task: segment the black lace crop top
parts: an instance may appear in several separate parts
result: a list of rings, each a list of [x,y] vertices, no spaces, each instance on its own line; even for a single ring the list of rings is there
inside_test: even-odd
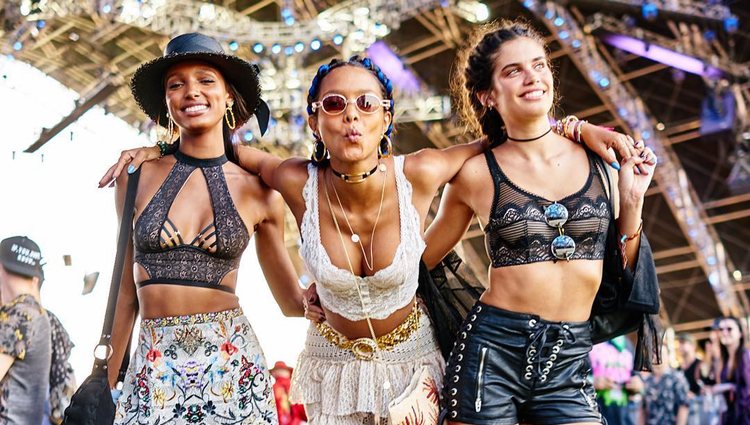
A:
[[[485,155],[494,184],[494,197],[488,222],[484,229],[486,246],[493,268],[547,261],[557,261],[551,250],[552,240],[560,234],[558,228],[550,226],[545,220],[544,210],[554,202],[528,192],[517,186],[504,174],[492,152],[486,150]],[[575,244],[575,249],[569,259],[574,260],[580,259],[599,260],[604,259],[606,236],[610,218],[610,205],[605,188],[603,178],[589,152],[589,176],[584,186],[576,192],[556,202],[567,208],[570,217],[562,227],[565,235],[571,236]]]
[[[152,283],[205,287],[234,292],[232,288],[220,284],[225,275],[238,267],[241,256],[249,241],[250,234],[234,205],[227,186],[222,165],[227,162],[226,156],[210,159],[196,159],[177,151],[174,155],[177,160],[167,177],[135,223],[133,234],[134,242],[135,262],[143,267],[149,278],[138,283],[139,288]],[[177,195],[189,177],[196,169],[200,169],[205,177],[210,196],[214,220],[196,235],[189,243],[185,242],[179,230],[169,217],[169,211]]]

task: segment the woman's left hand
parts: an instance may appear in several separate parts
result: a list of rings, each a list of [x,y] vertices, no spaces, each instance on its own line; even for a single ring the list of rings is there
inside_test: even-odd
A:
[[[653,177],[653,173],[658,159],[650,148],[644,148],[640,154],[629,158],[621,164],[621,169],[619,173],[619,180],[618,184],[619,194],[622,205],[636,205],[641,204]]]
[[[585,123],[581,129],[581,138],[584,144],[592,151],[598,155],[614,168],[619,169],[620,165],[615,154],[618,153],[622,161],[638,155],[643,151],[644,147],[643,142],[634,140],[631,136],[623,134],[605,127],[601,127],[590,123]],[[639,163],[637,166],[639,172],[644,171]],[[654,165],[656,164],[646,160],[646,164]]]
[[[313,322],[318,323],[325,321],[325,312],[322,308],[319,297],[318,298],[315,281],[303,292],[303,305],[305,312],[305,318]]]

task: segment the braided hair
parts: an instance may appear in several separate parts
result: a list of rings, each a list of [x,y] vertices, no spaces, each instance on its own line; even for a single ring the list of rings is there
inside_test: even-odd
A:
[[[312,105],[317,99],[320,93],[320,87],[325,77],[334,69],[344,66],[354,66],[366,69],[374,75],[380,84],[383,98],[390,101],[390,106],[388,109],[393,115],[394,111],[393,86],[391,80],[382,71],[370,58],[354,55],[347,60],[333,59],[327,64],[321,65],[311,83],[307,99],[307,111],[310,116],[314,114]],[[394,128],[393,119],[389,125],[384,134],[390,136]]]
[[[478,94],[491,89],[495,60],[503,44],[509,41],[523,37],[529,38],[538,42],[546,50],[546,44],[540,34],[523,22],[502,20],[498,22],[493,22],[481,27],[474,33],[468,48],[463,49],[459,54],[459,67],[452,82],[452,86],[455,97],[458,101],[458,110],[462,119],[473,132],[486,136],[492,147],[498,146],[507,140],[504,122],[498,111],[494,108],[485,106],[478,98]]]

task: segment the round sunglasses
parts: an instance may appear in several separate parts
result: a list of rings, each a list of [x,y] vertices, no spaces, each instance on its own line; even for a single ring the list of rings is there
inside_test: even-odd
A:
[[[391,100],[384,100],[372,93],[366,93],[360,95],[353,99],[348,99],[344,96],[339,94],[329,94],[325,96],[320,100],[312,103],[312,109],[314,113],[319,108],[329,115],[336,115],[340,114],[345,110],[349,103],[354,103],[357,109],[364,114],[373,114],[381,107],[390,108],[391,104]]]
[[[551,244],[551,251],[555,258],[569,260],[574,253],[576,246],[575,242],[571,237],[564,234],[564,230],[562,226],[568,221],[569,214],[567,208],[563,205],[555,202],[545,208],[544,213],[545,221],[549,226],[557,228],[559,232],[558,236],[554,238]]]

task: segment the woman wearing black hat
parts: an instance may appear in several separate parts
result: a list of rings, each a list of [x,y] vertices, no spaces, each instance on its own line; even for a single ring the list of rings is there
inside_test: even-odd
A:
[[[113,384],[138,312],[142,318],[139,339],[117,405],[116,423],[169,423],[236,424],[277,423],[277,418],[269,375],[261,348],[234,294],[240,257],[254,232],[259,260],[273,294],[285,315],[303,315],[302,296],[295,272],[283,243],[283,198],[237,165],[230,143],[231,130],[247,121],[253,114],[268,117],[260,93],[256,67],[242,60],[225,54],[217,41],[200,34],[183,34],[170,41],[163,56],[141,66],[132,79],[132,92],[145,114],[169,128],[168,140],[179,133],[179,150],[143,166],[136,198],[132,246],[127,250],[132,267],[126,267],[120,289],[113,330],[110,380]],[[117,178],[117,207],[122,211],[128,174]]]

